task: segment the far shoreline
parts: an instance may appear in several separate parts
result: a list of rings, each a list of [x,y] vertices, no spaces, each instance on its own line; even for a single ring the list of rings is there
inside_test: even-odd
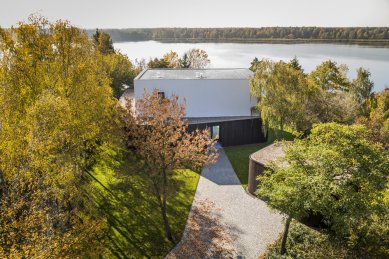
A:
[[[376,47],[389,48],[389,40],[335,40],[331,39],[327,40],[323,39],[240,39],[236,38],[224,39],[221,40],[217,39],[195,39],[191,38],[183,39],[173,38],[169,39],[165,38],[163,39],[135,40],[115,40],[114,43],[138,42],[142,42],[153,41],[161,43],[228,43],[251,44],[326,44],[349,45],[356,45],[370,47]]]

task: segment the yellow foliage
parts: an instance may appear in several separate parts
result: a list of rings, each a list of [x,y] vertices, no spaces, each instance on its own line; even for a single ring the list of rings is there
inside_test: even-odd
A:
[[[88,172],[105,148],[116,145],[117,102],[112,96],[109,77],[102,67],[101,54],[94,49],[92,44],[84,32],[63,21],[51,23],[42,18],[32,17],[28,23],[22,23],[8,30],[0,30],[0,209],[2,213],[0,220],[0,257],[73,257],[96,256],[102,251],[99,239],[104,232],[105,224],[96,211],[95,207],[87,197],[92,188],[87,177]]]

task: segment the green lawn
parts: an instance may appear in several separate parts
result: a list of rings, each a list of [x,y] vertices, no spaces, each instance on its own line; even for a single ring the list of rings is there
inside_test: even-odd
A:
[[[119,173],[108,170],[102,167],[94,170],[93,174],[100,183],[98,188],[103,191],[101,196],[96,198],[103,212],[108,219],[109,227],[108,239],[106,245],[111,257],[124,258],[162,258],[174,247],[165,237],[163,225],[159,208],[155,199],[151,194],[150,183],[148,179],[141,172],[137,172],[133,166],[134,162],[127,162],[127,164],[123,165]],[[199,174],[190,170],[177,170],[174,175],[176,192],[169,198],[168,209],[168,215],[172,230],[177,240],[181,238],[193,199],[199,178]]]
[[[238,177],[243,187],[246,188],[248,183],[249,160],[249,156],[253,153],[269,145],[278,139],[282,139],[291,140],[293,139],[293,135],[287,132],[283,132],[283,134],[278,133],[277,136],[272,130],[269,134],[268,141],[264,143],[237,146],[227,147],[223,148],[230,161],[232,166]]]

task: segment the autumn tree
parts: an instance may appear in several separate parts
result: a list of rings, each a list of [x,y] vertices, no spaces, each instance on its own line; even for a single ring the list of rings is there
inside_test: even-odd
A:
[[[152,68],[186,68],[201,69],[205,68],[209,65],[210,61],[208,58],[208,54],[203,50],[199,49],[190,49],[189,51],[185,52],[181,59],[176,52],[172,51],[168,52],[169,53],[164,54],[162,58],[158,58],[150,59],[148,63],[147,62],[147,67]]]
[[[31,17],[28,23],[20,23],[15,27],[5,30],[0,30],[0,200],[0,258],[61,257],[97,257],[103,253],[104,247],[100,240],[104,237],[105,221],[90,196],[93,188],[87,173],[95,164],[103,159],[102,154],[117,146],[115,129],[117,114],[116,103],[109,85],[110,79],[102,70],[100,53],[96,52],[92,44],[84,32],[63,21],[51,23],[41,17]]]
[[[188,168],[199,170],[205,165],[214,161],[217,153],[214,147],[215,140],[209,139],[208,130],[202,131],[198,130],[189,133],[187,123],[185,120],[185,103],[179,102],[178,97],[174,95],[169,98],[163,98],[159,96],[156,89],[152,94],[145,92],[143,99],[136,101],[136,112],[133,111],[133,107],[130,100],[127,101],[126,110],[123,120],[128,134],[128,146],[138,158],[142,166],[144,172],[151,181],[153,193],[158,203],[163,221],[167,239],[174,243],[176,241],[170,227],[169,220],[167,216],[167,204],[171,188],[174,181],[172,177],[172,172],[177,169]]]
[[[209,61],[208,55],[205,50],[204,50],[193,48],[194,49],[190,49],[187,53],[188,61],[189,59],[190,68],[197,69],[201,69],[206,68],[210,63],[210,59]]]
[[[136,75],[140,74],[143,70],[147,68],[147,63],[145,59],[139,59],[141,60],[135,59],[134,64],[134,71],[135,75]]]
[[[169,68],[180,68],[180,65],[181,61],[176,51],[171,51],[167,53],[163,56],[163,59],[169,64]]]
[[[304,216],[313,215],[319,215],[323,217],[324,223],[328,225],[330,230],[338,236],[346,239],[351,244],[358,246],[366,236],[372,237],[371,233],[381,233],[380,238],[376,237],[379,246],[384,247],[388,240],[385,236],[383,229],[389,229],[383,211],[387,210],[388,202],[385,198],[384,193],[387,187],[388,180],[389,154],[381,146],[369,141],[369,130],[361,125],[355,125],[349,126],[332,123],[314,125],[311,133],[307,138],[295,140],[295,142],[287,145],[285,149],[286,155],[279,163],[270,165],[263,176],[259,176],[260,184],[256,193],[266,199],[271,207],[279,210],[288,215],[285,233],[291,218],[299,219]],[[374,229],[370,227],[373,222],[380,222],[384,225]],[[285,246],[280,250],[285,254]],[[285,245],[285,241],[281,244]]]
[[[373,142],[381,143],[389,151],[389,90],[386,89],[382,91],[375,94],[371,101],[371,104],[369,110],[371,110],[369,115],[367,117],[363,117],[359,118],[359,122],[364,124],[372,131],[371,138]]]

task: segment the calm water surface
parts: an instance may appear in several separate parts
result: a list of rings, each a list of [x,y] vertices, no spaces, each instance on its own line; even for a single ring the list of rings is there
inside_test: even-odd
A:
[[[375,91],[383,90],[385,86],[389,87],[389,48],[368,47],[353,45],[323,44],[250,44],[228,43],[163,43],[152,41],[146,41],[144,42],[131,42],[115,43],[115,48],[120,49],[122,53],[127,54],[131,60],[149,59],[151,57],[160,57],[171,50],[175,51],[180,55],[191,48],[200,48],[205,50],[208,54],[211,61],[210,67],[224,68],[245,67],[249,67],[254,57],[288,61],[296,56],[306,72],[310,72],[323,61],[330,59],[335,61],[339,64],[347,64],[349,68],[349,76],[353,79],[356,75],[356,68],[361,67],[369,69],[371,73],[371,77],[375,84]]]

